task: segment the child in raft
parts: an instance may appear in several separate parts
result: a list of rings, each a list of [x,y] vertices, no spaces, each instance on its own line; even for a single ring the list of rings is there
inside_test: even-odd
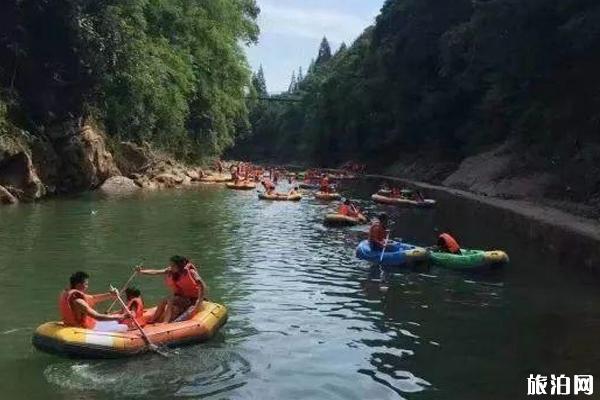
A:
[[[288,197],[296,196],[300,194],[299,189],[299,187],[295,186],[288,192]]]
[[[122,311],[126,315],[128,310],[138,323],[142,327],[146,325],[146,321],[144,317],[144,306],[140,290],[134,287],[128,287],[125,291],[127,302],[127,310]],[[129,329],[138,329],[130,316],[120,321],[121,324],[127,325]]]

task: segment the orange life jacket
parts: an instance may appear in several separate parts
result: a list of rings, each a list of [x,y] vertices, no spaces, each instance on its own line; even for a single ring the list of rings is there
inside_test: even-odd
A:
[[[439,235],[439,239],[442,241],[449,252],[455,254],[460,253],[460,247],[458,243],[450,234],[446,233],[441,233],[443,234]]]
[[[66,326],[77,327],[88,329],[93,329],[95,326],[97,321],[93,318],[87,315],[88,314],[81,315],[75,312],[72,306],[73,301],[80,298],[89,303],[88,299],[91,298],[84,293],[75,289],[66,289],[59,295],[59,308],[62,320]]]
[[[380,222],[375,222],[371,227],[369,231],[369,241],[381,244],[382,243],[384,243],[387,236],[387,232],[386,231],[383,227]]]
[[[144,317],[144,305],[141,297],[135,297],[128,301],[127,306],[128,310],[132,311],[132,307],[135,303],[135,311],[133,311],[133,315],[138,324],[142,327],[146,325],[146,321]],[[125,324],[131,329],[135,329],[136,327],[130,317],[124,319],[119,323]]]
[[[349,208],[346,204],[342,204],[339,209],[338,212],[340,214],[347,216],[351,216],[350,206]]]
[[[190,263],[185,266],[183,271],[179,275],[178,279],[176,280],[173,279],[173,274],[170,272],[166,275],[165,280],[165,284],[172,290],[173,294],[189,298],[198,298],[200,294],[200,286],[193,277],[190,270],[196,270],[196,267]]]

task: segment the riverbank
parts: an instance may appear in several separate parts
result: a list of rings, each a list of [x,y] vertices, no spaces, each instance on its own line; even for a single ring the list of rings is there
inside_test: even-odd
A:
[[[56,195],[96,190],[109,194],[127,193],[142,189],[149,190],[187,186],[203,180],[211,180],[214,173],[203,165],[192,165],[176,160],[173,156],[152,147],[149,143],[118,142],[109,140],[103,131],[91,121],[84,122],[80,121],[55,127],[44,136],[34,136],[22,131],[0,137],[0,204],[14,204],[22,202],[31,202]]]

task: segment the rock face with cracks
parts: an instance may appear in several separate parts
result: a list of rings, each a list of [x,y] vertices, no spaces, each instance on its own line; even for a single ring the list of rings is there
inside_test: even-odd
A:
[[[36,136],[23,132],[15,132],[10,136],[0,137],[0,204],[32,201],[54,194],[99,189],[106,195],[132,193],[141,189],[147,190],[187,186],[199,181],[205,175],[201,168],[188,166],[176,161],[168,155],[154,149],[147,143],[120,142],[109,145],[106,135],[93,121],[80,120],[57,124]]]

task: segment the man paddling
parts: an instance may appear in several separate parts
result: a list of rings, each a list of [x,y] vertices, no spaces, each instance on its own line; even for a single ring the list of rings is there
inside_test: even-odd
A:
[[[389,231],[387,224],[388,224],[388,217],[386,213],[381,213],[378,218],[371,226],[369,230],[369,238],[368,238],[371,249],[376,250],[383,250],[387,245],[387,239]]]
[[[98,331],[128,331],[128,326],[119,323],[126,315],[120,314],[109,315],[100,313],[94,310],[94,306],[99,303],[115,298],[116,294],[112,292],[101,294],[91,295],[86,293],[89,286],[89,274],[79,271],[70,276],[70,288],[61,292],[59,299],[59,308],[63,323],[67,326],[83,328]]]

